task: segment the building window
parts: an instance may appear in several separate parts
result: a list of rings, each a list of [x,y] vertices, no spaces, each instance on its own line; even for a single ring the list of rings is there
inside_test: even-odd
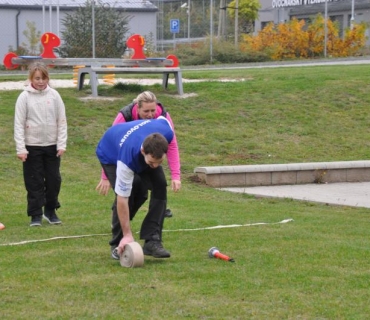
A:
[[[262,30],[270,23],[274,21],[264,21],[262,22],[261,23],[261,30]]]

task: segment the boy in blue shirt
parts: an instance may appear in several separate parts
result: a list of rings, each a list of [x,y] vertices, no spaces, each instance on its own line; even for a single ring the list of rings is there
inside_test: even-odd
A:
[[[96,154],[109,181],[116,194],[115,204],[113,208],[112,223],[118,219],[122,231],[119,236],[112,230],[113,237],[109,244],[116,250],[111,253],[121,255],[126,244],[135,241],[130,226],[130,222],[146,199],[146,190],[150,189],[152,193],[148,212],[142,223],[140,234],[140,238],[145,240],[143,248],[144,254],[159,258],[168,258],[171,254],[162,246],[162,233],[167,194],[167,186],[159,175],[163,175],[163,170],[157,170],[163,161],[168,150],[168,145],[175,135],[169,121],[162,116],[154,120],[139,120],[115,125],[108,129],[97,146]],[[180,188],[180,183],[172,188],[176,193]],[[134,178],[139,179],[138,183],[133,184]]]

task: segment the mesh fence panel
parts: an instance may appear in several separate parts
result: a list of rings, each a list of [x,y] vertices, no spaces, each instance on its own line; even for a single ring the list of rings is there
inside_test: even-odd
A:
[[[120,2],[109,0],[81,1],[78,6],[78,0],[19,0],[22,6],[7,6],[0,10],[0,15],[2,22],[2,28],[0,40],[0,55],[12,51],[19,55],[36,55],[42,52],[40,37],[46,32],[52,32],[58,35],[61,40],[60,46],[54,49],[58,56],[72,58],[118,58],[131,54],[126,50],[125,42],[130,35],[137,33],[143,35],[146,41],[146,51],[155,53],[164,51],[168,49],[175,49],[177,44],[202,41],[211,34],[217,36],[221,35],[226,37],[231,35],[234,27],[232,19],[228,17],[225,10],[220,10],[220,5],[226,5],[232,0],[124,0]],[[172,29],[171,20],[177,20],[177,30]],[[33,7],[28,4],[32,1],[36,2]]]

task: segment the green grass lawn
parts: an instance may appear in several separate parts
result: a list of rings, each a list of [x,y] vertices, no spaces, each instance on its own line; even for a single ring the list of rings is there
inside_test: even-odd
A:
[[[79,92],[74,88],[59,90],[66,104],[69,128],[68,149],[62,160],[62,188],[60,196],[62,208],[57,212],[64,225],[57,226],[44,225],[40,228],[30,228],[26,210],[26,198],[20,161],[16,159],[13,132],[14,103],[20,91],[0,91],[0,204],[0,220],[6,227],[0,234],[0,319],[309,319],[368,319],[370,312],[370,268],[369,209],[326,205],[286,199],[266,199],[214,190],[196,181],[193,170],[198,166],[363,160],[370,159],[370,65],[350,66],[336,66],[196,71],[184,70],[183,78],[208,80],[200,83],[184,83],[184,92],[197,94],[185,99],[177,98],[174,84],[165,92],[160,85],[149,86],[121,85],[115,88],[101,85],[99,94],[116,100],[83,100],[89,93],[88,87]],[[144,89],[152,90],[169,111],[174,121],[181,154],[183,190],[175,195],[169,190],[169,205],[175,216],[165,220],[164,245],[172,254],[171,258],[162,260],[146,256],[143,268],[124,268],[110,257],[110,208],[113,198],[112,192],[106,197],[98,195],[95,188],[100,178],[100,167],[95,155],[96,144],[119,110]],[[208,250],[214,246],[235,259],[235,263],[208,258]],[[269,224],[222,229],[183,231],[220,225],[252,224],[264,221]],[[146,203],[132,222],[133,231],[138,232],[147,207]],[[216,79],[239,79],[239,82],[220,82]],[[275,223],[289,218],[294,221],[284,224]]]

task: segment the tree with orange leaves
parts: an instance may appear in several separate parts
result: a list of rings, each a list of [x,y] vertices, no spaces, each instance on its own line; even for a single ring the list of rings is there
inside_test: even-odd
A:
[[[304,58],[310,58],[324,55],[325,35],[325,19],[320,13],[309,24],[304,20],[299,21],[295,18],[287,22],[276,25],[272,23],[269,24],[255,36],[249,35],[244,35],[244,41],[241,45],[241,50],[248,51],[254,51],[267,53],[273,60]],[[327,34],[326,44],[327,54],[334,57],[344,57],[356,54],[365,44],[366,37],[365,35],[366,27],[365,23],[356,24],[351,28],[346,29],[342,39],[339,34],[339,24],[328,19],[326,26]]]

